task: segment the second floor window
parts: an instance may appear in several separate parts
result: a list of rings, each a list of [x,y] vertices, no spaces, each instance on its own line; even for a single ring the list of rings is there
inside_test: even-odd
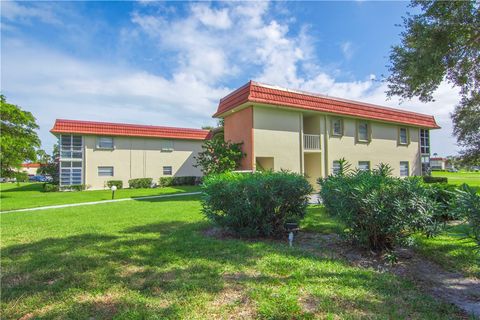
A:
[[[102,149],[112,149],[114,148],[113,139],[112,137],[99,137],[97,141],[97,148]]]
[[[358,123],[357,134],[357,140],[361,142],[369,142],[370,138],[370,130],[368,122],[363,121]]]
[[[60,140],[60,157],[65,158],[82,159],[83,155],[83,141],[82,136],[72,135],[61,135]]]
[[[343,134],[343,123],[342,119],[338,118],[333,118],[332,121],[332,135],[337,136],[342,136]]]
[[[429,134],[429,130],[427,129],[421,129],[420,132],[420,144],[421,154],[430,154],[430,147]]]
[[[399,144],[403,145],[407,145],[408,143],[408,133],[407,128],[401,127],[403,128],[399,128]]]

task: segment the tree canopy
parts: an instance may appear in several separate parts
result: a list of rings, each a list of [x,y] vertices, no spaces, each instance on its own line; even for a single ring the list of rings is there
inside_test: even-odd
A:
[[[434,92],[444,80],[459,88],[461,98],[452,115],[455,135],[459,144],[465,148],[463,154],[473,162],[478,162],[480,158],[480,7],[479,2],[473,1],[423,1],[413,0],[410,6],[422,10],[419,14],[409,14],[404,19],[405,30],[401,33],[401,44],[392,47],[390,60],[387,95],[391,96],[397,95],[407,99],[417,97],[424,102],[432,101]]]
[[[40,145],[40,141],[35,130],[39,128],[32,113],[23,110],[16,105],[8,103],[3,95],[0,95],[0,128],[1,132],[0,143],[0,159],[1,163],[0,170],[1,177],[10,177],[14,176],[14,169],[19,167],[25,161],[36,161],[37,157],[36,150]]]

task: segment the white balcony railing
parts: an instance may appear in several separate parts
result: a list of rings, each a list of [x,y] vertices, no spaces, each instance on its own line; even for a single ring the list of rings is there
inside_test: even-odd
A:
[[[304,134],[304,149],[307,150],[320,150],[320,135],[306,134]]]

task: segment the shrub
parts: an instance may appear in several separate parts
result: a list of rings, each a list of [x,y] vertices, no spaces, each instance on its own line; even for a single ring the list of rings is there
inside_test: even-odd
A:
[[[176,186],[187,185],[195,185],[198,177],[192,176],[185,176],[183,177],[174,177],[173,180],[172,185]]]
[[[343,175],[333,175],[319,181],[321,188],[320,194],[327,212],[340,218],[346,226],[346,234],[349,239],[361,245],[375,251],[392,250],[397,244],[404,243],[412,233],[421,231],[431,235],[437,231],[439,225],[434,217],[437,209],[436,203],[431,199],[433,191],[425,186],[419,179],[407,179],[395,178],[387,175],[388,171],[384,166],[372,171],[357,171]]]
[[[448,183],[448,178],[446,177],[440,177],[426,176],[421,177],[423,178],[424,183]]]
[[[151,178],[139,178],[135,179],[131,179],[128,181],[129,185],[129,187],[134,189],[143,188],[151,188],[153,179]]]
[[[214,173],[221,173],[235,170],[239,167],[242,159],[245,155],[241,150],[242,143],[238,143],[226,142],[222,139],[218,138],[214,138],[206,141],[202,146],[203,151],[198,154],[195,158],[196,163],[193,165],[196,167],[200,167],[205,176]]]
[[[284,226],[285,222],[297,222],[304,217],[308,203],[309,195],[312,191],[312,188],[302,175],[286,172],[258,172],[250,174],[245,174],[229,172],[205,177],[202,187],[204,194],[202,201],[203,212],[208,219],[234,233],[246,237],[281,237],[285,231]]]
[[[116,186],[118,190],[123,188],[123,181],[121,180],[109,180],[108,182],[107,180],[107,185],[110,189],[112,186]]]
[[[437,205],[437,209],[435,215],[436,219],[443,222],[458,219],[459,217],[456,210],[454,210],[454,206],[457,196],[457,190],[456,186],[443,183],[434,183],[428,185],[432,192],[430,197]]]
[[[46,192],[55,192],[59,191],[59,186],[55,184],[48,183],[44,183],[43,186],[43,191]]]
[[[459,216],[465,218],[470,226],[470,231],[469,236],[471,236],[477,243],[480,247],[480,195],[476,193],[476,189],[472,188],[465,184],[463,184],[457,192],[458,196],[457,200],[455,204],[455,210]]]
[[[59,189],[61,190],[67,191],[81,191],[86,189],[86,185],[82,184],[78,185],[73,185],[63,186]]]
[[[173,183],[173,177],[161,177],[159,180],[159,186],[162,187],[167,187],[172,185]]]

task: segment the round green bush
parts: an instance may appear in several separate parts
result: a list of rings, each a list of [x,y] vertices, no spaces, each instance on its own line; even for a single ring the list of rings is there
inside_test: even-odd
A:
[[[285,222],[299,222],[305,215],[309,197],[313,190],[311,186],[305,178],[298,174],[287,172],[260,172],[243,174],[233,172],[207,176],[204,180],[202,187],[204,196],[202,200],[203,212],[208,219],[234,233],[243,237],[272,237],[279,238],[285,235]]]

